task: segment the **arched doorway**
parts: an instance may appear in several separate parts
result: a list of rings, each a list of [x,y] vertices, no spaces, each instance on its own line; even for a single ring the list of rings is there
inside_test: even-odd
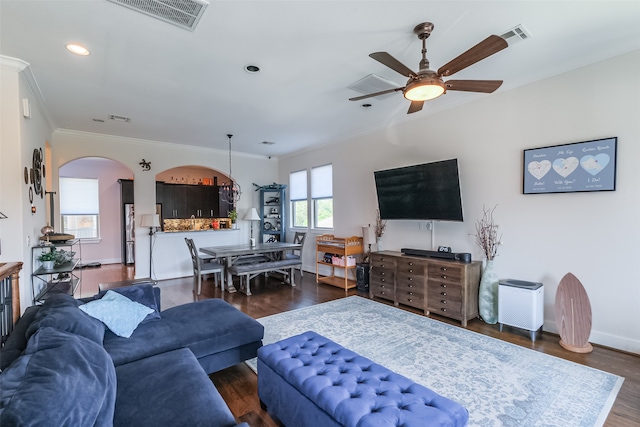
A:
[[[60,167],[58,173],[60,181],[69,178],[95,181],[98,194],[98,213],[90,212],[95,218],[89,218],[69,220],[71,213],[67,216],[63,209],[63,194],[65,186],[56,185],[61,194],[57,195],[60,211],[59,222],[56,231],[64,232],[66,228],[74,227],[74,230],[66,230],[77,237],[82,239],[82,263],[86,265],[93,264],[113,264],[122,262],[124,247],[122,239],[123,233],[123,219],[120,186],[119,179],[132,179],[134,174],[130,168],[120,162],[100,157],[85,157],[70,161]],[[95,220],[95,224],[90,223]]]

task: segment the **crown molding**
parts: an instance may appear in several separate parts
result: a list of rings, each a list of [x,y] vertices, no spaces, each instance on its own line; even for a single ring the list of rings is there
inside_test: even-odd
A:
[[[47,107],[45,99],[35,78],[31,70],[29,63],[21,59],[0,55],[0,67],[9,70],[17,72],[22,74],[28,86],[35,97],[39,105],[44,119],[51,130],[53,131],[56,127]]]

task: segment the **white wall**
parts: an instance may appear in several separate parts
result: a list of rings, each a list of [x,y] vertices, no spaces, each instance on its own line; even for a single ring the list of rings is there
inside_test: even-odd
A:
[[[227,151],[184,146],[160,142],[65,130],[56,130],[53,135],[52,156],[53,182],[57,184],[59,167],[72,160],[85,157],[101,157],[118,161],[133,171],[136,224],[141,224],[141,215],[155,213],[155,178],[157,173],[173,168],[186,165],[206,167],[223,171],[228,170],[229,160]],[[240,220],[249,208],[258,205],[259,200],[252,183],[262,185],[276,181],[278,174],[278,161],[266,157],[232,153],[233,177],[241,186],[243,193],[237,207],[239,214],[239,225],[240,229],[225,236],[225,244],[249,242],[249,229],[245,221]],[[183,238],[174,237],[156,238],[154,245],[154,278],[164,279],[191,274],[185,267],[189,254]],[[136,278],[149,277],[149,241],[148,228],[137,227],[135,240]],[[142,159],[151,162],[151,171],[144,171],[139,164]]]
[[[13,262],[20,261],[24,262],[20,280],[20,298],[22,311],[32,304],[31,280],[30,273],[32,271],[31,246],[39,243],[40,229],[46,224],[45,199],[34,194],[33,203],[37,212],[32,215],[29,197],[29,186],[24,181],[24,167],[31,169],[33,150],[37,148],[45,151],[46,143],[52,131],[39,102],[40,95],[28,68],[28,64],[17,59],[0,56],[0,133],[0,210],[9,218],[0,220],[0,262]],[[30,107],[30,118],[23,117],[22,99],[27,99]]]
[[[481,253],[471,235],[484,207],[497,206],[495,217],[504,238],[495,265],[500,277],[543,282],[545,286],[545,330],[556,332],[554,305],[557,284],[568,271],[581,280],[590,298],[593,313],[592,342],[640,353],[640,330],[636,316],[640,309],[640,274],[635,266],[640,258],[640,173],[637,164],[640,157],[640,50],[520,88],[487,96],[471,94],[478,101],[433,115],[416,115],[416,119],[397,125],[393,125],[280,159],[280,182],[287,182],[289,172],[331,162],[334,170],[334,235],[361,235],[360,226],[373,222],[377,205],[372,171],[458,157],[465,219],[464,223],[435,222],[434,244],[451,246],[454,252],[472,252],[474,259],[481,259]],[[522,195],[523,149],[605,138],[618,136],[617,189],[613,192]],[[431,249],[431,233],[418,230],[418,221],[389,221],[384,239],[384,249],[399,250],[403,247]],[[315,247],[306,246],[305,265],[313,269]]]

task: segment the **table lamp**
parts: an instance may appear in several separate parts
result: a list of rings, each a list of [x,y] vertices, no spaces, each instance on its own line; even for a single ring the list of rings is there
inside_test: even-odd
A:
[[[160,226],[159,218],[159,214],[142,214],[141,225],[143,227],[149,227],[150,254],[149,267],[149,278],[152,279],[152,238],[155,233],[155,229]]]
[[[257,212],[256,208],[251,208],[246,214],[244,217],[244,221],[245,220],[251,221],[251,232],[250,243],[252,247],[255,246],[255,239],[253,236],[253,222],[256,221],[260,221],[261,219]]]

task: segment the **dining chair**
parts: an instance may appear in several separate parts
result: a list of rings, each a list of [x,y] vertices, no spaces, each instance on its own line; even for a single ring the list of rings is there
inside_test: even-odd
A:
[[[219,262],[214,258],[199,255],[198,251],[192,239],[188,238],[184,238],[189,249],[192,261],[194,274],[194,278],[196,281],[194,288],[196,295],[200,295],[201,291],[202,276],[209,274],[213,274],[216,288],[218,285],[218,280],[224,280],[223,274],[224,270],[224,265]]]
[[[306,234],[305,232],[296,232],[293,239],[293,243],[300,244],[302,248],[298,249],[294,249],[291,253],[286,253],[286,259],[297,259],[302,261],[302,253],[304,245]],[[302,263],[298,268],[300,271],[301,277],[303,276]]]

